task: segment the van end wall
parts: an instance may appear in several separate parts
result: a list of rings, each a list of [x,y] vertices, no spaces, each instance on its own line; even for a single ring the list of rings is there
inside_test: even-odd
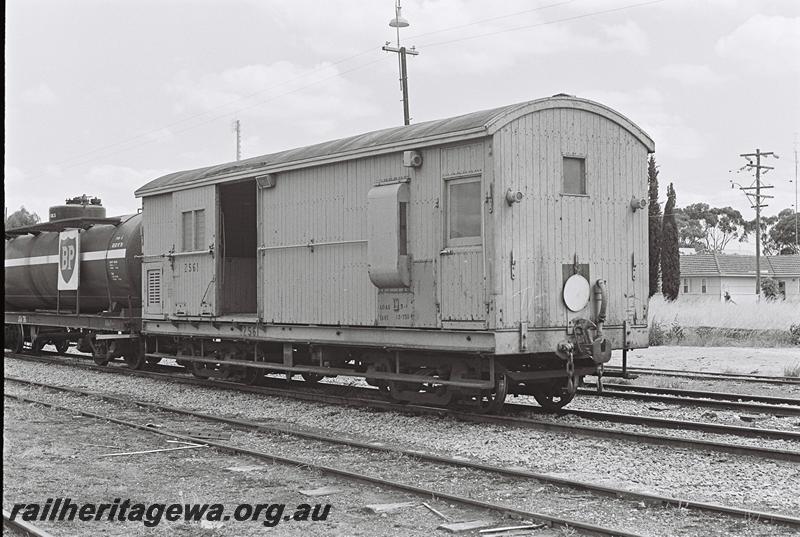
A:
[[[591,285],[599,278],[608,280],[608,324],[620,324],[625,320],[641,324],[646,323],[648,285],[647,210],[631,211],[630,198],[647,198],[647,149],[635,136],[609,119],[589,111],[570,109],[548,109],[524,116],[502,127],[494,136],[496,210],[495,255],[498,265],[495,285],[498,327],[516,327],[522,320],[536,327],[563,327],[576,317],[595,318],[596,306],[593,298],[582,312],[570,313],[561,297],[563,282],[562,264],[583,263],[589,263]],[[586,157],[587,196],[562,196],[562,156],[582,156]],[[509,207],[501,199],[508,188],[524,193],[521,202]],[[516,270],[513,279],[510,271],[512,256]]]

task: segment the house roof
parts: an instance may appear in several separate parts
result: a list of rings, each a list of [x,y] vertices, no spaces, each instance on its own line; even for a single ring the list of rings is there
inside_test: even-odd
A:
[[[615,122],[639,140],[650,152],[654,152],[654,141],[635,124],[617,112],[599,103],[564,94],[559,94],[551,97],[471,113],[454,117],[376,131],[308,146],[217,165],[172,173],[158,178],[146,184],[135,192],[136,197],[148,196],[201,185],[252,177],[257,174],[273,173],[377,154],[393,152],[491,135],[508,123],[526,114],[541,110],[557,108],[579,109],[595,113]]]
[[[775,256],[767,257],[768,262],[775,276],[784,276],[793,277],[800,276],[800,255],[782,255],[780,256]]]
[[[686,277],[707,276],[756,276],[756,257],[747,255],[730,255],[711,253],[680,256],[680,267],[681,275]],[[800,277],[800,255],[787,255],[783,256],[762,256],[761,274],[776,277]]]

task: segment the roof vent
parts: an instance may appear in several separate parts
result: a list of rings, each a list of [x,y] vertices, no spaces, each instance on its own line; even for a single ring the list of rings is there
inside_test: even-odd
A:
[[[565,93],[559,93],[555,94],[551,97],[566,97],[575,98],[575,95],[573,95]]]

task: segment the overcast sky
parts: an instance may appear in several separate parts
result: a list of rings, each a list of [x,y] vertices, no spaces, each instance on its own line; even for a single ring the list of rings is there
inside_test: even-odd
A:
[[[161,174],[235,159],[234,118],[241,120],[245,158],[402,124],[397,58],[379,47],[396,36],[388,24],[394,13],[393,0],[9,0],[6,4],[6,98],[5,195],[9,213],[23,204],[46,219],[47,207],[82,192],[102,197],[110,215],[131,212],[140,205],[131,192]],[[800,131],[800,0],[771,0],[403,0],[403,14],[412,25],[400,31],[404,46],[415,45],[421,54],[408,59],[412,122],[421,122],[565,92],[601,102],[629,117],[655,139],[663,193],[667,182],[674,181],[680,206],[699,201],[733,206],[753,216],[745,197],[728,182],[749,183],[753,178],[735,171],[745,162],[738,155],[758,148],[781,155],[765,179],[775,186],[767,215],[794,204],[794,142]]]

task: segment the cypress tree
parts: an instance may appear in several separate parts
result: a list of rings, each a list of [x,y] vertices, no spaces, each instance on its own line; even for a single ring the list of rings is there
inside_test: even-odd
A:
[[[648,164],[648,191],[649,195],[648,214],[649,258],[649,297],[655,296],[659,289],[661,234],[661,209],[658,200],[658,171],[654,156],[651,154]]]
[[[661,261],[662,293],[666,300],[671,301],[676,299],[679,291],[680,279],[679,236],[675,217],[676,195],[673,185],[671,182],[667,191],[667,201],[664,209],[663,222],[661,234]]]

